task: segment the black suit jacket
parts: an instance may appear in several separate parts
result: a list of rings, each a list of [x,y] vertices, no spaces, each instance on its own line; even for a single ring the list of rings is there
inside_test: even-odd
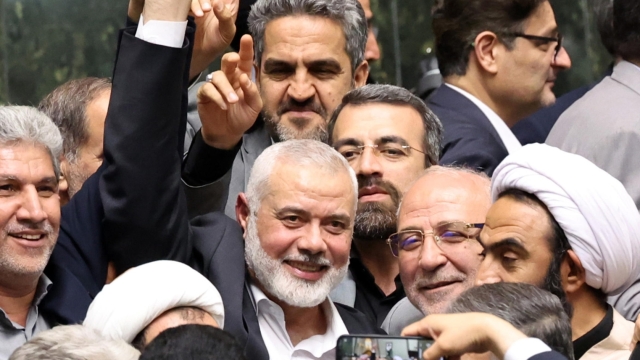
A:
[[[106,233],[109,242],[103,241],[101,226],[104,219],[123,216],[121,210],[124,206],[137,216],[125,218],[120,233],[134,227],[153,227],[156,222],[167,221],[171,211],[151,211],[152,202],[134,204],[135,194],[131,193],[132,186],[150,186],[156,197],[179,204],[175,194],[169,198],[161,192],[169,174],[164,159],[154,152],[174,152],[179,162],[182,145],[179,140],[165,134],[185,132],[183,126],[176,121],[163,127],[156,119],[165,117],[179,119],[182,114],[180,92],[186,83],[190,53],[190,40],[179,50],[151,44],[135,38],[135,27],[120,33],[117,59],[114,70],[112,94],[105,126],[104,161],[99,170],[85,182],[82,188],[63,209],[59,237],[45,272],[53,283],[39,306],[42,315],[58,324],[81,323],[91,302],[104,285],[107,274],[108,260],[113,260],[119,272],[152,260],[169,257],[186,258],[186,254],[176,253],[172,243],[159,243],[147,247],[147,243],[121,245],[121,241],[136,241],[129,238],[118,238],[117,234]],[[187,37],[192,38],[194,26],[191,22]],[[173,93],[165,89],[177,89]]]
[[[443,149],[439,164],[446,165],[458,165],[465,166],[482,171],[491,176],[496,167],[508,154],[507,150],[497,132],[483,112],[472,102],[462,94],[443,84],[434,93],[427,105],[439,117],[444,129]]]
[[[567,360],[567,357],[555,351],[549,351],[548,352],[540,353],[528,359],[530,360]]]

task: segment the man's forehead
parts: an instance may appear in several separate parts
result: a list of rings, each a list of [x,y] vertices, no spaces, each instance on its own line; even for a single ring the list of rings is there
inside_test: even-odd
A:
[[[264,43],[264,51],[263,62],[268,55],[279,56],[284,56],[287,51],[305,49],[311,54],[322,51],[321,55],[328,58],[344,56],[348,57],[346,50],[346,37],[339,23],[331,19],[321,16],[299,15],[291,15],[272,20],[265,26]],[[289,56],[298,55],[294,53]],[[315,47],[308,45],[316,45]]]
[[[514,238],[529,246],[533,246],[540,242],[546,242],[550,229],[547,215],[543,209],[536,205],[526,203],[503,197],[497,200],[489,210],[481,236],[482,242],[496,242],[508,237]]]
[[[545,1],[539,5],[529,18],[525,21],[524,32],[528,34],[542,36],[554,36],[558,33],[558,28],[553,10],[549,2]]]

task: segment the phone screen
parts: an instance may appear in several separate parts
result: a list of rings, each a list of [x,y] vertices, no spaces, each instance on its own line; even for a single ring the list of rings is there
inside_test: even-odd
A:
[[[433,344],[434,341],[430,339],[417,337],[401,337],[374,335],[346,335],[339,338],[336,350],[336,360],[376,360],[380,359],[393,360],[405,360],[422,359],[422,353]]]

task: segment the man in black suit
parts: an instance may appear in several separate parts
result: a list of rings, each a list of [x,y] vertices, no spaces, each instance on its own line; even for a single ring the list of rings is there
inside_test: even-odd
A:
[[[516,1],[512,0],[450,0],[439,2],[434,11],[433,29],[436,39],[436,53],[444,84],[439,87],[427,104],[440,119],[444,127],[444,145],[440,163],[464,165],[483,171],[490,176],[495,168],[505,156],[521,146],[509,128],[523,118],[540,108],[552,104],[556,99],[551,89],[559,71],[570,67],[570,58],[563,48],[551,6],[547,0]]]

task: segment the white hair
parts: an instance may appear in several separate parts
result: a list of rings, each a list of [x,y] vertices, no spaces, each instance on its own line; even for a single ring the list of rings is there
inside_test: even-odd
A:
[[[0,146],[13,146],[22,143],[31,143],[31,144],[44,147],[49,153],[52,159],[56,179],[60,174],[59,158],[62,152],[62,137],[58,128],[48,116],[35,108],[27,106],[0,106]]]
[[[104,337],[94,330],[80,325],[67,325],[57,327],[40,333],[14,351],[8,360],[110,360],[114,359],[123,360],[137,360],[141,353],[123,340],[113,340]]]
[[[313,167],[319,173],[327,173],[335,175],[346,172],[351,180],[354,197],[353,205],[354,213],[357,206],[357,199],[358,185],[355,173],[343,156],[330,146],[315,140],[288,140],[270,146],[257,158],[251,172],[246,192],[247,198],[251,212],[257,213],[264,198],[269,192],[270,178],[277,164],[285,164],[296,168]]]

